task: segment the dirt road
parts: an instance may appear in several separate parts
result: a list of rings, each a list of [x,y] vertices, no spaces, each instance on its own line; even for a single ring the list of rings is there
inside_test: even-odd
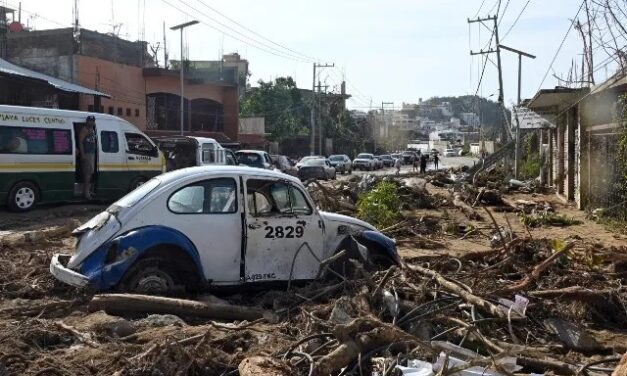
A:
[[[526,365],[525,372],[561,369],[554,364],[540,366],[524,359],[551,359],[564,362],[562,371],[605,357],[615,359],[627,350],[627,292],[624,286],[627,255],[627,237],[586,218],[584,213],[564,204],[553,194],[508,193],[506,197],[509,202],[524,201],[547,207],[581,223],[568,226],[542,226],[530,228],[521,224],[520,213],[503,210],[503,206],[489,206],[494,219],[509,236],[521,238],[525,243],[514,243],[503,251],[490,245],[495,226],[486,211],[476,208],[481,218],[469,219],[468,214],[453,205],[452,189],[427,183],[425,193],[418,188],[404,188],[402,216],[412,226],[409,232],[403,228],[387,230],[397,238],[399,252],[406,263],[436,270],[470,291],[493,302],[503,296],[513,299],[514,293],[500,295],[495,293],[523,280],[529,270],[550,255],[552,241],[575,242],[576,246],[569,257],[561,259],[537,280],[530,291],[519,292],[530,299],[527,318],[514,318],[514,325],[508,329],[507,315],[505,321],[469,309],[467,304],[424,311],[422,321],[392,326],[395,317],[375,294],[377,290],[401,297],[399,320],[423,305],[450,299],[450,293],[431,277],[424,277],[411,270],[379,272],[339,283],[316,282],[299,286],[289,294],[282,288],[265,291],[244,291],[218,295],[229,303],[281,311],[279,323],[257,322],[216,323],[210,320],[168,315],[142,315],[138,317],[116,317],[103,312],[89,313],[87,307],[93,293],[61,284],[51,277],[48,270],[51,255],[56,252],[69,253],[73,247],[72,229],[103,209],[104,205],[64,205],[43,207],[24,215],[0,211],[0,375],[161,375],[178,374],[207,375],[234,374],[252,369],[263,370],[260,374],[309,374],[309,361],[296,353],[321,353],[312,357],[317,369],[326,369],[324,364],[336,365],[333,351],[341,351],[340,342],[349,338],[349,320],[361,320],[363,337],[388,331],[395,339],[393,353],[381,353],[379,358],[363,366],[381,371],[381,358],[390,366],[395,354],[407,354],[412,348],[405,349],[403,343],[412,343],[413,358],[432,361],[435,356],[415,342],[428,343],[431,338],[463,344],[476,351],[487,351],[464,326],[467,321],[496,320],[481,330],[490,338],[490,353],[504,347]],[[595,339],[594,350],[572,350],[542,326],[542,319],[564,319]],[[539,299],[529,295],[538,292],[573,287],[604,292],[609,299],[594,303],[576,298]],[[325,183],[330,191],[349,180]],[[410,185],[422,186],[425,181],[420,177]],[[393,345],[376,336],[379,346]],[[429,209],[421,200],[428,195]],[[616,359],[603,367],[614,367]],[[196,295],[190,297],[201,300],[206,297]],[[448,313],[437,315],[438,309]],[[471,318],[480,314],[484,319]]]

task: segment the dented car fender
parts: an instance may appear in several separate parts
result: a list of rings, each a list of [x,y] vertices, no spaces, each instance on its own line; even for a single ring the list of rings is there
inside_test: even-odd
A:
[[[202,270],[199,254],[193,243],[181,232],[165,226],[155,225],[135,229],[116,237],[105,243],[87,257],[80,267],[80,273],[88,277],[90,287],[99,290],[109,289],[120,283],[126,272],[139,258],[150,257],[150,253],[157,249],[172,248],[172,252],[183,252],[190,258],[197,272]]]

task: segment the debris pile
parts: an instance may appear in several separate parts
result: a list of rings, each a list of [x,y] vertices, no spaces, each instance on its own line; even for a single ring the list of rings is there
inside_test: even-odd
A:
[[[310,183],[309,188],[322,209],[355,214],[358,198],[384,178],[395,184],[402,199],[402,218],[381,231],[396,238],[398,247],[428,249],[430,255],[404,255],[404,264],[381,269],[351,261],[349,271],[339,276],[324,263],[319,280],[279,287],[268,290],[214,291],[217,296],[195,295],[165,298],[116,294],[93,295],[54,282],[47,269],[51,253],[72,247],[69,230],[50,231],[44,238],[11,234],[0,245],[0,375],[409,375],[500,375],[523,374],[596,375],[624,374],[627,361],[620,358],[627,352],[627,245],[618,243],[608,245],[573,234],[559,238],[537,236],[544,228],[532,229],[534,233],[500,221],[495,208],[512,207],[512,211],[534,213],[552,213],[557,208],[536,197],[533,205],[519,205],[498,188],[451,190],[451,197],[430,193],[421,180],[372,177],[344,182]],[[462,255],[447,254],[447,236],[466,245]],[[447,218],[453,210],[472,218],[462,223]],[[434,231],[442,231],[438,239],[432,237]]]

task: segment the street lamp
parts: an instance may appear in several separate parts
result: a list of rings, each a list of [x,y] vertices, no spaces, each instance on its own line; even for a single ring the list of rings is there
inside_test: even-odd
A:
[[[196,19],[185,23],[174,26],[169,29],[174,30],[180,30],[180,51],[181,55],[180,66],[180,95],[181,99],[180,106],[180,123],[181,136],[185,135],[184,134],[184,76],[183,41],[183,29],[190,26],[200,23]]]

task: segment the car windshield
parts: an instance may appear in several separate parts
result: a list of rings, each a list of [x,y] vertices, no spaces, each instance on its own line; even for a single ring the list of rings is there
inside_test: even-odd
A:
[[[329,159],[331,161],[341,161],[345,158],[341,155],[332,155],[334,156],[330,156]]]
[[[113,204],[113,206],[126,207],[132,207],[157,187],[161,183],[160,179],[154,178],[141,185],[129,193]]]
[[[262,167],[263,165],[263,160],[262,156],[256,153],[244,152],[238,152],[237,155],[239,163],[242,164],[249,166],[256,167]]]
[[[305,160],[304,166],[324,166],[325,164],[325,160],[323,159],[311,159],[306,161]]]
[[[357,158],[362,159],[373,159],[373,155],[372,154],[362,153],[358,155]]]
[[[404,154],[402,155],[411,155],[414,153],[407,151],[402,153]]]
[[[379,158],[384,159],[388,160],[393,158],[389,155],[383,155]]]

